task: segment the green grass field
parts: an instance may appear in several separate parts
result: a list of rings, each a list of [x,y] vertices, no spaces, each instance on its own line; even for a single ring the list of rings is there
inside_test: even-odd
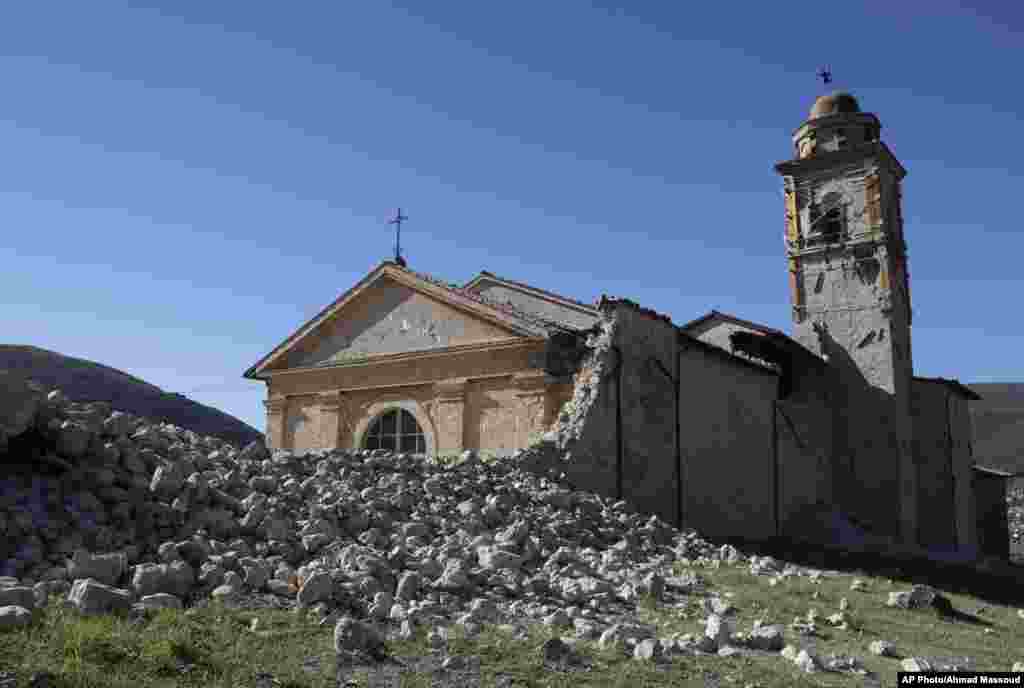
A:
[[[218,604],[188,612],[162,610],[145,623],[136,625],[119,616],[79,617],[54,595],[28,628],[0,633],[0,670],[14,671],[23,686],[33,671],[47,670],[58,676],[57,685],[105,688],[145,688],[161,686],[252,686],[258,672],[271,672],[282,686],[324,687],[337,685],[332,626],[319,627],[307,612],[229,610]],[[659,636],[703,632],[702,596],[720,594],[738,609],[736,630],[747,632],[755,619],[787,625],[787,644],[798,640],[787,624],[816,609],[819,629],[814,639],[820,658],[833,653],[858,656],[884,687],[895,685],[900,658],[877,657],[868,652],[868,644],[880,638],[894,642],[900,656],[971,658],[973,669],[1008,671],[1014,662],[1024,660],[1024,621],[1014,608],[990,604],[969,595],[945,593],[955,609],[969,616],[959,620],[941,616],[934,608],[919,610],[890,609],[884,605],[889,592],[910,587],[881,578],[847,573],[814,581],[796,576],[770,587],[768,577],[752,577],[746,564],[694,569],[708,585],[705,594],[691,596],[683,608],[664,609],[649,599],[640,604],[639,618],[660,628]],[[454,633],[447,654],[480,657],[481,686],[493,685],[498,673],[514,678],[516,685],[545,687],[652,686],[705,686],[709,680],[723,686],[860,686],[864,678],[850,673],[805,673],[779,655],[763,657],[674,656],[668,665],[635,660],[620,651],[603,650],[593,641],[578,641],[577,653],[589,661],[589,671],[557,672],[544,667],[539,654],[542,643],[561,632],[534,624],[527,640],[516,640],[505,630],[492,625],[471,640]],[[401,660],[430,656],[423,626],[412,640],[388,642],[388,654]],[[824,618],[838,611],[841,597],[848,600],[849,629],[829,628]],[[429,674],[403,674],[401,685],[426,688],[433,680]],[[850,591],[850,582],[857,577],[867,584],[867,591]],[[450,686],[462,685],[454,675]]]

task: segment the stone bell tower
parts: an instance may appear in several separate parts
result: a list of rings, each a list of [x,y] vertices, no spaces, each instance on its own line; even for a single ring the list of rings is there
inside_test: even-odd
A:
[[[827,359],[838,383],[834,401],[837,444],[835,449],[836,481],[851,479],[861,484],[871,481],[879,483],[871,499],[893,497],[898,503],[900,530],[905,540],[913,540],[916,529],[916,471],[912,457],[911,392],[912,369],[910,296],[899,184],[907,172],[880,138],[881,125],[876,115],[862,112],[854,96],[839,92],[817,98],[806,121],[792,135],[796,157],[775,166],[784,179],[786,222],[785,244],[788,258],[794,339]],[[883,424],[885,435],[872,437],[872,425]],[[892,479],[886,477],[880,463],[888,464]],[[850,501],[869,498],[866,491]]]

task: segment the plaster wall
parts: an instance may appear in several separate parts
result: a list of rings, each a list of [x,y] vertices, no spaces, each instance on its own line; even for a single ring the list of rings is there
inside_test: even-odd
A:
[[[616,307],[618,324],[614,339],[622,354],[622,393],[621,410],[623,441],[622,479],[623,498],[645,513],[656,514],[670,524],[677,521],[676,467],[675,381],[677,377],[678,332],[671,323],[620,303]]]
[[[511,375],[519,372],[542,369],[545,361],[545,342],[525,342],[501,348],[485,348],[456,352],[404,357],[372,363],[358,363],[290,372],[273,375],[268,379],[268,394],[271,398],[286,395],[313,394],[332,389],[373,388],[397,385],[411,386],[423,383],[431,383],[454,378],[476,378],[492,375]]]
[[[973,457],[971,443],[973,435],[972,422],[968,400],[954,393],[950,400],[950,423],[953,434],[953,454],[956,519],[957,525],[957,542],[961,548],[976,550],[978,546],[977,531],[973,525],[976,520],[974,493],[971,486]]]
[[[926,546],[947,545],[956,542],[957,529],[955,503],[955,490],[952,449],[952,439],[949,432],[947,410],[950,394],[944,385],[915,379],[913,383],[914,439],[915,456],[919,473],[919,535],[921,544]]]
[[[684,524],[708,535],[740,535],[760,538],[774,534],[773,510],[772,407],[778,384],[777,376],[729,361],[696,348],[683,350],[679,357],[680,399],[679,419],[681,434],[683,474]]]
[[[591,327],[598,321],[598,316],[581,308],[574,308],[545,297],[509,287],[491,280],[484,278],[473,287],[472,291],[497,302],[508,303],[524,311],[552,320],[569,324],[580,329],[586,329]]]
[[[900,534],[901,504],[902,499],[900,485],[903,467],[901,463],[901,438],[907,436],[910,456],[906,465],[912,468],[916,465],[912,455],[912,426],[902,401],[877,388],[837,384],[837,395],[840,404],[836,421],[837,437],[842,440],[836,451],[838,469],[847,472],[838,474],[836,500],[845,510],[874,532],[895,535]],[[946,509],[951,504],[947,493]]]
[[[404,408],[414,415],[424,432],[428,453],[451,454],[470,448],[503,456],[536,440],[552,422],[555,412],[571,394],[571,386],[528,365],[544,358],[533,346],[511,349],[469,352],[412,360],[303,371],[271,378],[270,389],[275,398],[285,397],[284,425],[279,434],[268,432],[268,438],[283,437],[282,447],[297,451],[332,447],[360,448],[363,437],[373,419],[391,408]],[[268,428],[273,426],[277,416],[268,413]]]
[[[520,417],[521,406],[516,389],[509,378],[495,378],[484,380],[475,380],[468,383],[466,395],[466,431],[465,442],[467,447],[471,447],[501,456],[507,456],[518,448],[518,426],[527,419]]]
[[[974,476],[973,488],[977,507],[976,518],[976,527],[979,548],[983,554],[1005,559],[1009,557],[1009,535],[1005,497],[1006,493],[1006,479],[977,472]]]
[[[287,402],[284,438],[287,446],[306,448],[318,448],[320,444],[318,433],[320,417],[318,396],[314,395],[305,395],[289,398]]]
[[[367,355],[438,349],[456,345],[512,337],[513,333],[462,312],[424,294],[384,277],[357,296],[331,321],[323,324],[316,333],[311,333],[287,358],[287,368],[359,360]]]
[[[833,503],[831,450],[832,415],[829,409],[818,404],[781,400],[776,403],[776,419],[779,505],[778,514],[781,534],[794,537],[815,536],[819,524],[813,521],[823,508],[832,509]]]

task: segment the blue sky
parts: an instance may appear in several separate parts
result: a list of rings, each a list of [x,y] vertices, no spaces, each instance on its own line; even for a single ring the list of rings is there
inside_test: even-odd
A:
[[[882,136],[908,170],[904,193],[913,303],[915,372],[957,378],[967,382],[1024,380],[1021,195],[1024,190],[1024,93],[1017,87],[1024,56],[1024,5],[994,1],[978,10],[947,2],[845,3],[797,12],[777,3],[577,2],[178,2],[146,6],[96,1],[85,3],[6,3],[0,15],[0,298],[4,343],[30,344],[104,363],[233,414],[263,431],[263,384],[241,379],[242,372],[392,252],[394,236],[383,220],[399,204],[411,218],[401,233],[409,267],[462,283],[482,269],[589,301],[605,293],[629,298],[683,323],[714,308],[790,331],[780,183],[772,165],[791,156],[790,136],[824,88],[814,75],[822,63],[883,122]]]

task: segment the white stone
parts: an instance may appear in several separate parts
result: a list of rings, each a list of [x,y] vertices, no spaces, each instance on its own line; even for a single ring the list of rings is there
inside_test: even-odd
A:
[[[23,628],[31,623],[32,617],[32,613],[30,609],[17,605],[4,605],[0,607],[0,631]]]
[[[24,608],[30,611],[36,607],[36,595],[32,587],[22,586],[12,586],[8,587],[0,587],[0,607],[15,606]]]
[[[883,640],[877,640],[870,643],[869,650],[874,655],[892,657],[896,656],[896,651],[895,644],[889,641]]]
[[[139,601],[132,606],[142,609],[182,609],[183,605],[181,599],[173,595],[165,593],[157,593],[152,595],[148,595],[139,599]]]
[[[131,591],[117,588],[98,582],[93,578],[75,580],[66,600],[82,614],[103,614],[110,613],[116,610],[129,610],[133,600]]]

